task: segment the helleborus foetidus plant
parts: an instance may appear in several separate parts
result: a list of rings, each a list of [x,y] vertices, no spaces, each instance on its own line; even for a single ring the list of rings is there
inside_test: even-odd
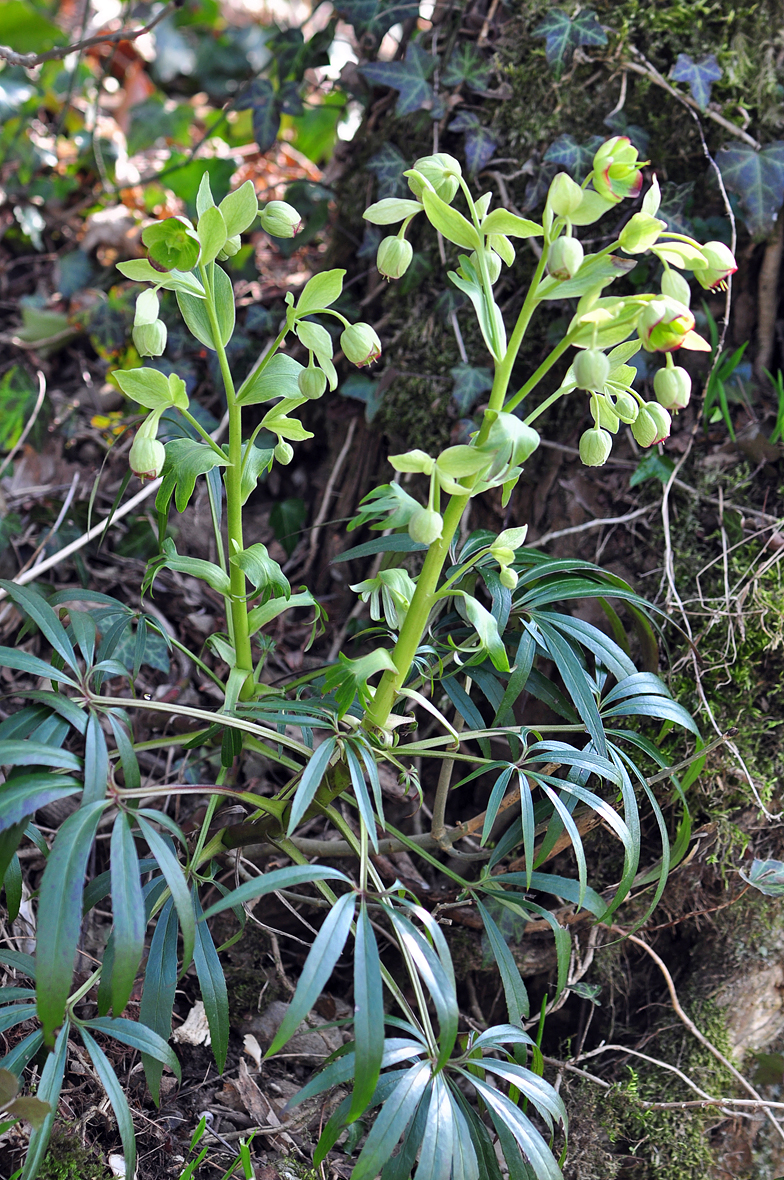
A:
[[[505,934],[507,920],[546,922],[558,950],[550,1007],[574,984],[568,929],[554,905],[585,909],[593,921],[611,921],[641,870],[640,799],[652,810],[662,840],[658,867],[644,877],[656,906],[670,868],[688,848],[689,815],[675,779],[684,814],[675,846],[640,762],[664,766],[659,750],[640,729],[648,718],[698,730],[652,670],[639,671],[622,645],[563,609],[568,600],[593,597],[625,604],[649,660],[657,645],[642,601],[626,583],[584,561],[558,562],[525,548],[526,524],[458,539],[471,498],[499,488],[504,505],[541,438],[533,423],[561,396],[584,398],[591,424],[579,443],[584,464],[603,464],[623,423],[643,447],[668,437],[673,412],[687,403],[691,383],[671,359],[678,348],[708,348],[694,331],[686,270],[708,287],[725,280],[735,264],[722,250],[664,230],[655,180],[616,241],[587,255],[577,233],[642,190],[637,152],[619,136],[598,150],[592,177],[581,186],[562,173],[554,179],[540,224],[493,205],[490,192],[475,199],[456,159],[444,152],[418,160],[407,173],[411,198],[379,200],[364,215],[375,224],[400,227],[380,243],[379,272],[394,281],[412,258],[406,232],[420,216],[456,250],[450,280],[472,303],[494,369],[493,387],[471,440],[431,455],[420,448],[388,457],[392,470],[413,478],[408,491],[395,479],[368,494],[349,528],[369,527],[385,534],[340,555],[347,560],[384,552],[385,566],[352,586],[376,624],[365,647],[286,685],[265,682],[266,628],[288,610],[322,614],[309,588],[294,589],[262,543],[245,544],[242,510],[261,477],[311,435],[300,415],[338,381],[329,318],[338,320],[341,349],[348,364],[372,365],[383,345],[372,325],[350,323],[340,310],[344,271],[325,271],[285,298],[285,314],[273,345],[248,373],[233,374],[227,353],[235,318],[232,284],[223,266],[257,218],[272,235],[296,236],[300,214],[283,201],[260,207],[250,181],[215,205],[206,172],[198,192],[196,222],[172,217],[143,231],[150,258],[119,264],[124,277],[141,284],[134,334],[140,356],[159,356],[167,344],[157,316],[159,290],[174,291],[186,328],[218,361],[227,404],[228,440],[220,444],[203,431],[179,376],[145,364],[115,374],[125,396],[147,412],[131,447],[130,466],[142,478],[162,477],[156,499],[161,549],[146,571],[145,593],[165,569],[203,579],[225,602],[226,631],[207,642],[229,671],[224,680],[195,652],[190,657],[223,691],[219,711],[106,693],[109,679],[127,675],[121,644],[131,640],[137,670],[156,620],[88,590],[45,598],[7,582],[4,590],[57,651],[53,664],[13,648],[0,653],[7,667],[58,686],[0,725],[0,764],[9,768],[0,807],[0,864],[8,892],[15,851],[38,805],[81,792],[81,806],[60,828],[48,859],[40,886],[36,959],[0,957],[35,980],[40,1024],[0,1066],[21,1071],[43,1044],[51,1047],[38,1095],[56,1107],[71,1031],[81,1038],[116,1112],[130,1175],[134,1164],[133,1126],[125,1097],[95,1031],[139,1049],[156,1102],[164,1064],[177,1068],[168,1041],[176,980],[193,963],[205,1005],[216,1063],[222,1071],[228,1047],[228,997],[209,919],[280,890],[314,888],[328,909],[269,1055],[282,1049],[306,1017],[348,944],[353,946],[354,1039],[294,1100],[349,1085],[322,1131],[314,1162],[320,1163],[348,1127],[354,1179],[500,1180],[497,1144],[512,1175],[558,1180],[564,1105],[542,1074],[542,1056],[526,1029],[538,1021]],[[485,949],[499,968],[507,1021],[480,1033],[465,1024],[447,935],[436,916],[400,882],[384,882],[374,855],[383,837],[445,875],[455,894],[482,918]],[[203,768],[200,785],[142,782],[133,733],[134,709],[185,715],[200,728],[164,736],[157,745],[188,748]],[[171,510],[184,511],[200,478],[205,480],[215,530],[216,562],[181,554],[165,528]],[[519,347],[538,307],[549,300],[572,305],[567,333],[533,374],[518,373]],[[385,818],[380,768],[398,775],[413,794],[433,791],[431,832],[411,837]],[[72,971],[82,912],[112,896],[113,928],[103,963],[74,989]],[[540,242],[537,267],[516,319],[506,324],[493,289],[527,237]],[[620,881],[590,883],[580,824],[597,814],[623,850]],[[232,889],[215,882],[239,848],[266,843],[289,863]],[[648,250],[664,264],[659,291],[619,298],[604,292]],[[202,824],[191,840],[154,802],[197,790],[210,798]],[[449,793],[482,777],[487,784],[487,809],[461,824],[447,824]],[[641,347],[666,357],[648,404],[634,389],[631,359]],[[108,869],[83,888],[84,875],[100,823],[112,825]],[[266,760],[274,793],[262,796],[242,775],[244,751]],[[554,876],[544,869],[564,832],[573,845],[574,877]],[[561,386],[529,408],[540,382],[570,349],[576,350]],[[122,1017],[144,958],[146,928],[153,923],[138,1022]],[[52,1120],[33,1136],[22,1178],[34,1180]],[[556,721],[531,728],[522,711],[529,696],[548,703]],[[317,864],[298,832],[315,818],[326,831]],[[214,813],[222,797],[247,810],[244,821],[223,827]],[[32,1011],[0,1007],[5,1029]],[[156,437],[164,414],[169,424],[165,443]],[[375,931],[387,936],[382,962]]]

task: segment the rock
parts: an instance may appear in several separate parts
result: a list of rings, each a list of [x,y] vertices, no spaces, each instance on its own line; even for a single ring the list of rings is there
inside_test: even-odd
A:
[[[304,1064],[318,1065],[330,1054],[342,1046],[343,1041],[338,1029],[322,1027],[327,1023],[312,1013],[308,1018],[308,1023],[303,1023],[285,1047],[285,1053],[298,1055]],[[254,1015],[243,1025],[242,1033],[253,1033],[265,1049],[271,1043],[288,1009],[288,1004],[275,1000],[261,1015]]]
[[[717,1006],[726,1010],[726,1022],[730,1041],[737,1059],[741,1060],[751,1052],[763,1050],[772,1044],[784,1031],[784,964],[777,962],[768,967],[758,966],[753,970],[723,985],[713,998]]]

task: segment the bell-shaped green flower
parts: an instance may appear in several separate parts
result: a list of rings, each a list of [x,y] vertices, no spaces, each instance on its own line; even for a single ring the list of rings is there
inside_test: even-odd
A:
[[[606,200],[616,203],[627,197],[637,197],[642,189],[643,178],[638,159],[639,152],[631,143],[628,137],[616,136],[601,144],[594,158],[592,178],[595,190]]]
[[[547,203],[555,215],[567,217],[577,211],[583,200],[584,190],[565,171],[556,175],[551,183],[548,194]]]
[[[679,349],[683,344],[687,335],[694,329],[695,320],[689,308],[675,300],[664,297],[652,301],[644,307],[639,317],[637,327],[639,336],[644,348],[648,351],[670,352]]]
[[[147,324],[135,325],[132,330],[133,343],[140,356],[154,357],[161,356],[165,349],[167,341],[167,329],[165,324],[157,318],[154,322]]]
[[[443,519],[440,513],[433,509],[423,507],[413,513],[408,524],[409,535],[413,541],[421,544],[430,545],[442,537]]]
[[[300,214],[293,206],[284,201],[274,200],[266,204],[260,211],[260,218],[263,229],[272,236],[282,238],[292,238],[301,230],[302,220]]]
[[[550,247],[547,260],[547,270],[552,277],[559,280],[571,279],[578,271],[584,260],[584,251],[582,245],[576,238],[563,236],[556,239]]]
[[[689,373],[682,367],[668,366],[657,371],[654,377],[654,389],[658,403],[667,410],[677,411],[686,407],[689,403],[692,383]]]
[[[656,434],[653,440],[654,444],[664,441],[670,435],[672,423],[671,417],[667,410],[657,402],[646,403],[646,408],[656,427]]]
[[[701,286],[706,289],[726,288],[726,280],[729,276],[737,271],[737,264],[734,256],[729,248],[722,242],[710,241],[700,248],[706,263],[705,267],[699,268],[695,267],[694,274]]]
[[[326,374],[319,368],[311,364],[300,372],[298,376],[298,388],[303,397],[313,400],[320,398],[325,392],[327,381]]]
[[[602,390],[610,375],[610,363],[604,352],[598,349],[587,349],[578,352],[573,363],[573,371],[577,387],[591,391],[597,391]]]
[[[502,259],[492,250],[488,249],[483,252],[489,278],[491,285],[495,284],[500,276],[502,264]],[[477,275],[481,275],[480,262],[477,252],[473,251],[468,257]]]
[[[605,430],[599,427],[595,427],[584,432],[580,439],[579,446],[580,459],[584,465],[595,467],[604,465],[609,457],[612,447],[612,436]]]
[[[398,279],[407,271],[413,256],[413,248],[409,242],[396,236],[390,236],[383,239],[379,246],[377,254],[377,269],[382,276],[389,279]]]
[[[615,396],[613,400],[613,408],[615,413],[621,421],[627,424],[631,424],[636,420],[639,410],[639,405],[635,398],[628,391],[619,391]]]
[[[381,354],[381,343],[375,331],[370,325],[361,322],[348,326],[342,333],[340,339],[341,347],[347,360],[359,367],[363,367],[374,362]]]
[[[424,177],[430,184],[441,199],[449,204],[456,194],[462,172],[459,162],[452,156],[446,153],[438,153],[416,159],[413,166],[415,175],[408,175],[409,188],[416,196],[421,198],[424,187],[419,177]]]
[[[156,438],[157,430],[160,417],[160,411],[153,411],[144,421],[138,429],[129,453],[129,465],[131,469],[142,481],[156,479],[162,471],[166,457],[165,448]]]
[[[634,214],[622,230],[619,236],[619,242],[622,249],[627,253],[632,255],[642,253],[655,244],[662,231],[666,230],[667,223],[642,211]]]

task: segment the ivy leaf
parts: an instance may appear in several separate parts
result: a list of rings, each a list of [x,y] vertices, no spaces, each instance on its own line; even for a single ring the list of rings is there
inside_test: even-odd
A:
[[[273,87],[268,79],[258,78],[253,81],[243,97],[237,104],[238,109],[250,109],[252,113],[252,121],[254,138],[261,154],[267,151],[275,144],[280,124],[280,111]]]
[[[557,79],[562,74],[567,55],[579,46],[604,46],[607,42],[607,37],[598,21],[596,14],[593,10],[585,10],[577,14],[573,20],[564,10],[555,8],[546,14],[545,18],[533,31],[532,36],[545,38],[545,53],[546,59]]]
[[[718,64],[714,54],[708,55],[698,62],[693,60],[689,54],[680,53],[671,74],[672,80],[688,83],[692,96],[697,103],[701,111],[705,111],[709,101],[713,82],[718,81],[723,75],[723,71]]]
[[[477,402],[482,393],[486,392],[492,388],[493,378],[491,371],[483,367],[476,367],[466,364],[462,364],[449,369],[454,382],[451,396],[455,402],[461,417],[465,417]]]
[[[464,42],[459,45],[450,58],[442,74],[442,84],[447,87],[455,87],[464,82],[470,90],[481,92],[487,89],[490,72],[490,68],[473,42]]]
[[[409,166],[408,160],[393,144],[385,143],[379,151],[369,159],[366,166],[367,170],[375,174],[377,179],[378,200],[399,197],[408,192],[407,185],[403,173]]]
[[[603,141],[602,136],[593,136],[580,145],[570,134],[562,134],[548,149],[542,159],[547,163],[556,165],[571,175],[576,181],[581,182],[592,171],[594,155]]]
[[[650,479],[657,479],[663,484],[667,483],[674,468],[673,460],[655,453],[646,455],[638,464],[631,476],[629,481],[630,487],[634,487],[643,482]]]
[[[476,114],[470,112],[460,112],[457,116],[449,125],[449,129],[455,131],[465,130],[465,156],[470,175],[474,175],[484,167],[492,157],[498,145],[497,141],[488,128],[483,125]]]
[[[427,79],[435,66],[433,57],[413,41],[408,45],[404,61],[370,63],[359,70],[373,85],[391,87],[399,92],[395,110],[396,116],[403,116],[424,108],[434,112],[434,93]]]
[[[773,860],[764,860],[754,859],[750,870],[747,874],[741,870],[740,875],[747,883],[765,895],[771,897],[784,897],[784,862]]]
[[[748,229],[756,237],[766,236],[772,231],[778,213],[784,200],[784,141],[774,141],[758,151],[749,145],[741,143],[721,149],[717,155],[717,161],[726,187],[740,197],[741,206]]]

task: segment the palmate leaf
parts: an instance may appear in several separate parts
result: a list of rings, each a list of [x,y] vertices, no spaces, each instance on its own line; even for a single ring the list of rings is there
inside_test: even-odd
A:
[[[432,87],[427,80],[434,69],[435,59],[412,40],[408,45],[404,61],[370,63],[360,68],[359,72],[373,84],[379,86],[386,86],[399,91],[395,111],[396,115],[400,117],[424,108],[432,111],[435,118],[440,115],[440,107],[437,114],[434,108],[434,93]]]
[[[546,59],[556,77],[560,77],[565,67],[567,56],[579,46],[599,47],[607,44],[607,37],[597,19],[596,13],[588,9],[579,12],[573,19],[562,9],[554,8],[549,10],[542,21],[533,31],[532,36],[546,39],[545,50]]]
[[[417,1175],[430,1180],[450,1180],[455,1130],[453,1109],[443,1072],[436,1075],[432,1080],[427,1118],[421,1146],[420,1157]]]
[[[569,174],[580,184],[592,170],[594,156],[604,137],[598,136],[592,136],[583,143],[578,143],[570,134],[566,133],[558,137],[544,154],[543,160],[547,163],[555,165]]]
[[[462,1070],[461,1071],[485,1103],[504,1147],[504,1153],[508,1160],[510,1154],[505,1141],[509,1132],[532,1165],[537,1180],[563,1180],[561,1170],[541,1134],[527,1117],[506,1095]]]
[[[705,111],[710,100],[712,84],[723,76],[723,71],[717,62],[715,54],[710,54],[702,58],[699,62],[695,62],[689,54],[680,53],[670,76],[675,81],[686,82],[689,86],[692,96],[699,106],[700,110]]]
[[[772,233],[779,210],[784,200],[784,141],[773,141],[758,151],[743,142],[719,149],[716,160],[727,188],[740,197],[741,207],[748,229],[753,236],[760,238]]]
[[[409,159],[405,156],[391,143],[387,142],[368,161],[366,165],[367,170],[375,175],[377,180],[377,200],[400,196],[407,193],[406,181],[403,174],[410,164]]]
[[[67,818],[58,832],[42,878],[39,901],[36,952],[38,1014],[48,1043],[52,1043],[55,1029],[62,1023],[73,974],[74,961],[82,917],[82,896],[87,862],[99,820],[108,804],[101,801],[84,806]]]
[[[397,936],[414,962],[418,973],[431,995],[439,1021],[439,1051],[436,1066],[441,1068],[450,1057],[457,1037],[459,1015],[453,975],[449,975],[440,958],[409,921],[389,907],[383,906]]]

